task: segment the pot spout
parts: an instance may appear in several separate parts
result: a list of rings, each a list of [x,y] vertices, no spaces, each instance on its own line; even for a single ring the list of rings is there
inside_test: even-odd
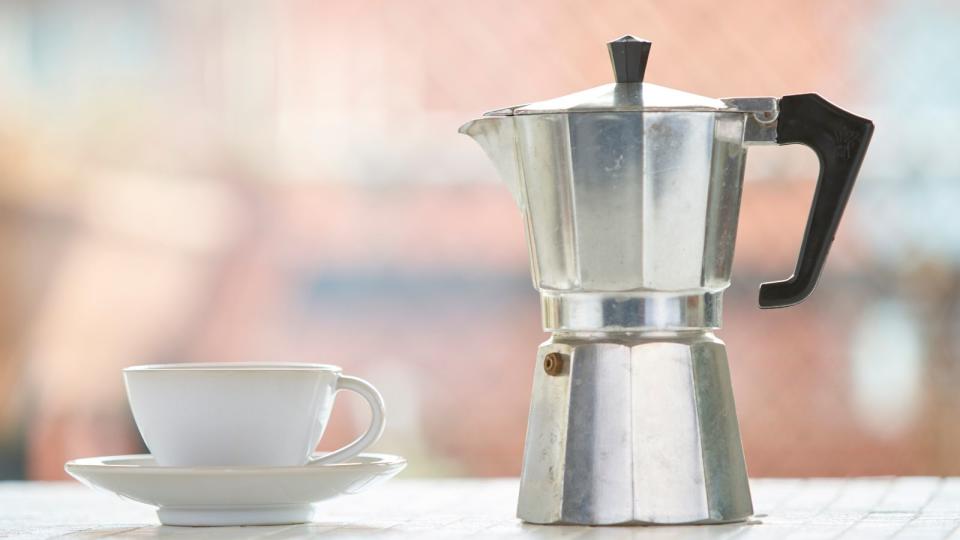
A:
[[[521,184],[516,144],[516,137],[513,116],[485,116],[466,123],[460,127],[458,131],[473,138],[483,149],[489,158],[494,164],[502,180],[506,184],[518,206],[523,207]]]

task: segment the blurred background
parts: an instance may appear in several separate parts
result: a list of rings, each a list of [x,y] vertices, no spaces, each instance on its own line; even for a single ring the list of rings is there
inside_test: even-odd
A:
[[[295,361],[337,363],[381,387],[390,409],[388,432],[375,448],[408,456],[412,475],[518,475],[536,347],[544,339],[519,213],[479,147],[455,129],[483,111],[553,97],[612,81],[605,43],[628,32],[654,41],[646,81],[709,96],[773,96],[814,91],[877,124],[877,132],[818,289],[805,303],[785,310],[761,311],[755,306],[758,283],[788,276],[794,267],[818,168],[814,154],[801,146],[752,148],[749,156],[732,286],[725,299],[724,327],[749,471],[754,476],[902,474],[960,474],[960,157],[960,68],[960,4],[947,1],[563,1],[157,1],[5,0],[0,12],[0,479],[57,479],[68,458],[143,451],[125,400],[120,369],[133,364],[187,361]],[[343,396],[322,447],[342,444],[363,428],[368,415],[359,398]]]

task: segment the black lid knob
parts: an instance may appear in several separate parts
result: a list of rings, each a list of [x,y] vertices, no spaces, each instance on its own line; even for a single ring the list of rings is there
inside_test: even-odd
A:
[[[642,83],[652,42],[638,39],[630,35],[625,35],[607,44],[617,83]]]

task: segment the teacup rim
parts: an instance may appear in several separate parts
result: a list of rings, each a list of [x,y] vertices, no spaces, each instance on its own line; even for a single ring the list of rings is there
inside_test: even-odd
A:
[[[129,366],[123,369],[123,373],[160,372],[214,371],[321,371],[342,372],[342,368],[338,365],[314,363],[283,362],[182,362],[180,363],[158,363]]]

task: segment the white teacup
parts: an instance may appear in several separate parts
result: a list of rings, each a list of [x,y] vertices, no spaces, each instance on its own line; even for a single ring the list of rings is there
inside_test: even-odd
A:
[[[355,456],[378,439],[382,433],[385,420],[383,400],[378,391],[365,380],[343,375],[338,366],[313,364],[198,363],[134,366],[124,370],[127,393],[136,423],[145,443],[160,466],[295,466],[341,462]],[[313,457],[313,453],[325,430],[336,395],[339,390],[351,390],[363,396],[371,407],[372,418],[368,431],[351,443],[322,457]]]

